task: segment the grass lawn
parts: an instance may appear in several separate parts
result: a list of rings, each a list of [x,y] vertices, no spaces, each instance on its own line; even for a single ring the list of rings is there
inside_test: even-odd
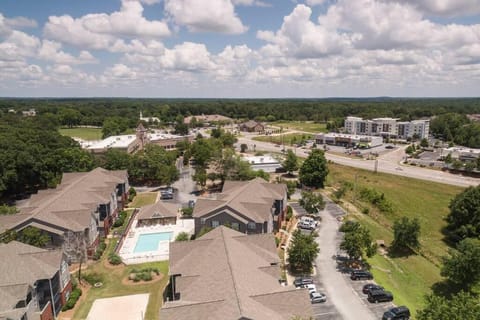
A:
[[[147,192],[143,193],[138,193],[133,200],[129,205],[130,208],[136,208],[141,207],[155,203],[157,198],[158,192]]]
[[[102,129],[100,128],[83,128],[77,127],[79,128],[63,128],[59,129],[60,134],[65,136],[74,137],[80,138],[86,140],[98,140],[102,139]]]
[[[145,319],[158,319],[159,315],[159,310],[162,304],[162,294],[168,280],[168,261],[157,262],[111,268],[104,267],[104,263],[108,256],[108,252],[112,251],[116,241],[111,241],[102,259],[88,268],[84,273],[94,273],[101,274],[103,286],[99,288],[91,288],[87,293],[86,298],[75,312],[73,320],[85,320],[93,303],[96,299],[144,293],[150,293]],[[161,280],[151,283],[131,285],[122,284],[122,280],[126,278],[134,268],[139,269],[149,267],[157,268],[164,276]]]
[[[463,190],[462,188],[443,184],[367,171],[333,164],[329,164],[330,173],[327,179],[327,185],[338,187],[343,180],[354,184],[356,174],[357,185],[356,208],[369,208],[369,215],[357,213],[353,216],[369,229],[373,238],[385,240],[387,246],[391,243],[393,236],[392,226],[394,221],[403,216],[411,218],[416,217],[420,220],[421,226],[420,240],[421,244],[420,254],[403,257],[390,258],[378,255],[369,260],[376,280],[382,285],[393,292],[397,303],[405,304],[414,310],[422,307],[424,294],[430,293],[430,289],[433,284],[441,280],[440,271],[441,257],[447,254],[447,247],[443,240],[442,228],[446,225],[444,219],[449,211],[448,206],[451,199]],[[363,202],[358,199],[359,190],[364,187],[372,188],[384,194],[386,199],[392,203],[394,210],[389,214],[383,214],[369,204]],[[354,191],[350,189],[342,199],[347,202],[353,203]]]
[[[307,140],[312,138],[312,135],[308,134],[294,133],[290,133],[292,134],[287,134],[272,136],[258,136],[253,138],[253,140],[267,142],[269,142],[277,144],[282,144],[282,142],[286,144],[287,145],[293,145],[293,144],[301,142],[301,140]]]
[[[326,123],[317,123],[310,121],[276,121],[276,122],[269,123],[274,126],[283,127],[284,129],[288,129],[302,131],[309,132],[313,133],[326,132]]]

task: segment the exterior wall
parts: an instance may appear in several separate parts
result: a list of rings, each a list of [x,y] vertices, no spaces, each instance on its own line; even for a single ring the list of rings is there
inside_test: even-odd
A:
[[[421,139],[429,136],[429,120],[416,120],[408,122],[397,122],[397,119],[385,118],[378,118],[371,120],[366,120],[356,117],[347,117],[344,122],[345,132],[349,134],[367,135],[388,136],[401,138],[405,139],[413,137],[416,133]]]
[[[83,254],[86,259],[87,255],[87,245],[85,236],[83,232],[79,232],[67,231],[64,236],[64,241],[63,250],[67,257],[67,260],[69,263],[74,262],[78,262],[78,257]]]
[[[169,217],[167,218],[159,218],[143,219],[139,219],[137,223],[137,227],[147,226],[154,225],[175,225],[176,223],[176,217]]]
[[[70,280],[65,287],[61,292],[61,303],[63,307],[66,303],[69,297],[72,290],[72,283]]]
[[[40,316],[40,320],[54,320],[53,310],[50,302],[49,301],[41,312]]]
[[[251,220],[249,221],[255,223],[255,229],[249,229],[247,225],[244,222],[240,221],[230,214],[229,215],[228,210],[223,209],[221,213],[210,217],[205,218],[203,225],[201,219],[202,218],[195,218],[195,234],[198,234],[203,227],[212,227],[212,221],[218,221],[220,225],[228,225],[233,226],[234,223],[238,223],[239,227],[238,231],[242,233],[250,233],[254,234],[261,233],[267,233],[267,226],[264,227],[264,223],[257,223]]]

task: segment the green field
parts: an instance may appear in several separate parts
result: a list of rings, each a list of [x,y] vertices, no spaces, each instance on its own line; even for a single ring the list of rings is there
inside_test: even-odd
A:
[[[292,145],[298,143],[299,143],[303,140],[307,140],[312,138],[312,135],[309,134],[293,133],[290,134],[262,136],[260,136],[254,137],[253,140],[273,143],[278,144]]]
[[[344,204],[353,202],[354,189],[357,189],[357,195],[355,204],[357,208],[369,208],[369,215],[349,210],[353,217],[369,228],[374,240],[384,240],[388,247],[393,238],[392,226],[395,219],[405,216],[412,218],[417,217],[421,224],[421,232],[420,241],[422,246],[418,255],[391,258],[386,256],[378,255],[369,260],[376,280],[382,285],[394,293],[396,303],[408,305],[413,311],[422,307],[424,294],[430,293],[431,286],[436,282],[441,281],[440,271],[441,257],[446,255],[447,247],[443,240],[441,230],[445,225],[444,219],[449,211],[448,206],[451,199],[463,190],[462,188],[420,180],[380,173],[376,173],[333,164],[329,164],[330,173],[327,179],[327,186],[339,187],[342,181],[354,182],[357,174],[357,181],[356,188],[348,191],[342,199]],[[384,193],[386,199],[393,204],[393,214],[383,214],[369,204],[363,202],[358,199],[358,191],[364,187],[373,188],[378,191]]]
[[[155,203],[158,195],[158,192],[147,192],[143,193],[138,193],[133,200],[129,205],[130,208],[137,208],[141,207]]]
[[[79,128],[63,128],[59,129],[60,134],[65,136],[74,137],[80,138],[86,140],[98,140],[102,139],[102,129],[100,128],[83,128],[77,127]]]
[[[305,121],[278,121],[270,123],[270,125],[284,128],[284,129],[303,131],[313,133],[326,132],[326,123],[317,123],[309,121],[303,122]]]
[[[82,320],[86,319],[93,303],[96,299],[144,293],[149,293],[150,297],[148,302],[147,311],[145,315],[145,319],[158,319],[160,310],[162,303],[162,294],[168,280],[168,261],[157,262],[111,268],[105,267],[104,263],[108,256],[108,252],[111,252],[115,243],[113,240],[109,245],[101,260],[90,266],[83,272],[101,274],[103,286],[99,288],[91,288],[86,294],[86,298],[75,311],[73,320]],[[133,268],[140,269],[148,267],[158,268],[163,277],[161,280],[151,283],[131,285],[123,284],[122,280],[127,278]]]

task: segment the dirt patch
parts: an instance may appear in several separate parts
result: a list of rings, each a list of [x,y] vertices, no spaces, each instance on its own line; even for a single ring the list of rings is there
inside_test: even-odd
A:
[[[135,286],[138,285],[150,284],[155,283],[163,279],[164,275],[161,273],[158,275],[154,273],[152,273],[152,280],[150,281],[146,281],[140,280],[142,281],[134,282],[134,281],[129,279],[128,276],[122,280],[122,284],[127,285]]]

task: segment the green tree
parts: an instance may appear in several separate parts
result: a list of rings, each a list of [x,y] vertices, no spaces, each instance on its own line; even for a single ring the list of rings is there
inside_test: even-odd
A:
[[[393,227],[394,235],[394,239],[392,243],[392,249],[396,251],[401,251],[405,252],[411,250],[417,250],[420,246],[419,238],[420,234],[420,221],[416,218],[410,219],[407,217],[403,217],[400,219],[395,221]]]
[[[294,171],[298,170],[298,159],[294,152],[290,149],[287,152],[286,157],[283,163],[282,164],[283,167],[287,172],[291,176]]]
[[[317,149],[313,149],[308,157],[301,166],[299,175],[301,183],[309,187],[323,188],[326,177],[328,174],[327,162],[325,158],[324,151]]]
[[[372,257],[376,252],[376,246],[377,245],[373,244],[371,236],[369,230],[355,221],[347,221],[341,225],[340,231],[344,233],[344,237],[340,245],[341,249],[347,252],[347,253],[351,259],[357,260],[364,257],[365,254],[368,257]]]
[[[159,185],[170,184],[177,180],[179,176],[179,173],[176,167],[176,153],[167,151],[164,148],[157,145],[149,144],[143,150],[134,154],[129,163],[128,174],[129,172],[129,177],[134,184],[145,183],[151,185]]]
[[[82,117],[80,112],[77,110],[69,108],[62,108],[59,113],[59,119],[62,125],[66,126],[71,127],[78,125],[79,125]]]
[[[461,292],[449,298],[433,295],[428,295],[426,298],[426,305],[423,309],[418,311],[416,318],[418,320],[477,320],[480,313],[480,305],[476,296],[463,292]]]
[[[129,168],[131,159],[132,159],[132,156],[125,152],[117,149],[108,149],[104,156],[104,168],[110,170],[125,170]]]
[[[312,234],[304,234],[298,229],[293,232],[292,237],[291,244],[288,250],[288,261],[290,265],[291,270],[297,272],[310,272],[313,266],[313,262],[314,262],[319,252],[319,248],[317,242]]]
[[[182,217],[187,218],[191,218],[193,214],[193,208],[191,207],[184,207],[186,208],[182,208]]]
[[[115,135],[119,135],[125,132],[128,128],[128,120],[125,119],[120,117],[109,117],[104,120],[102,128],[102,134],[103,138],[104,138]]]
[[[0,215],[12,215],[17,213],[18,211],[16,207],[12,206],[4,205],[0,205]]]
[[[179,242],[182,241],[186,241],[190,240],[190,237],[188,233],[186,232],[181,232],[176,236],[175,241]]]
[[[192,177],[193,181],[197,182],[202,188],[206,186],[207,178],[207,174],[205,169],[201,167],[200,167],[196,169],[194,174]]]
[[[188,125],[184,123],[184,117],[180,115],[179,114],[176,118],[175,124],[174,127],[175,133],[179,135],[188,135],[189,131],[189,129]]]
[[[450,239],[456,242],[466,238],[476,238],[480,236],[480,186],[469,187],[455,197],[451,202],[449,206],[450,212],[446,219],[447,221],[447,229]]]
[[[24,229],[17,233],[17,240],[24,243],[38,247],[44,247],[50,240],[49,236],[39,229],[34,227],[28,227]]]
[[[302,195],[302,197],[299,202],[299,203],[308,213],[313,214],[318,214],[318,210],[323,210],[325,206],[325,203],[321,194],[308,191],[303,191],[301,195]]]
[[[473,287],[480,282],[480,240],[478,239],[468,238],[461,241],[457,246],[456,250],[449,249],[450,257],[443,257],[443,266],[441,272],[442,276],[446,277],[453,283],[468,291]]]
[[[410,155],[412,155],[415,151],[415,147],[413,145],[409,145],[405,150],[406,153]]]
[[[427,139],[426,138],[423,138],[422,140],[421,138],[420,145],[422,148],[427,148],[429,145],[429,143]]]

